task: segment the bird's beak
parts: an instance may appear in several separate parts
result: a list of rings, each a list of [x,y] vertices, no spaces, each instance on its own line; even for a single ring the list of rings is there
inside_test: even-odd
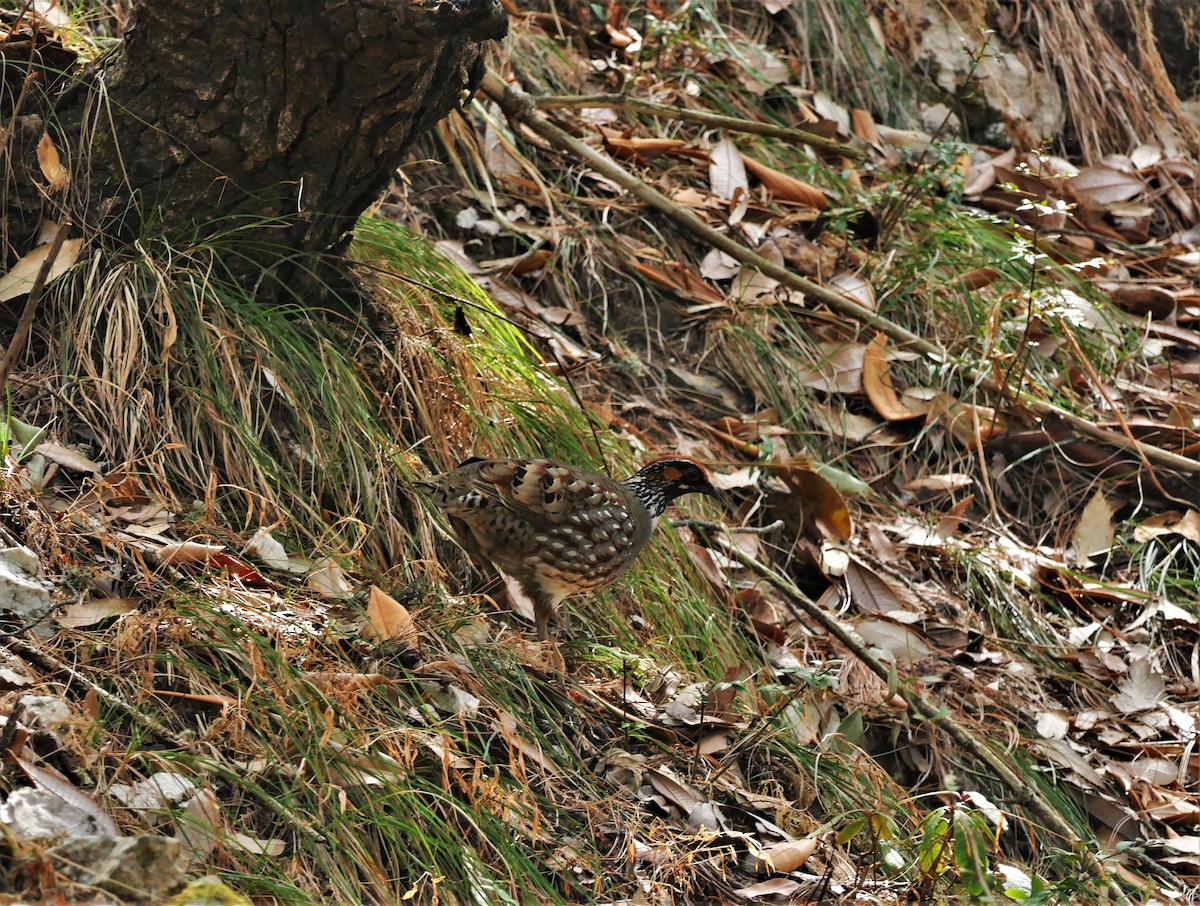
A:
[[[709,483],[692,489],[696,492],[715,499],[721,499],[721,495],[719,491]]]

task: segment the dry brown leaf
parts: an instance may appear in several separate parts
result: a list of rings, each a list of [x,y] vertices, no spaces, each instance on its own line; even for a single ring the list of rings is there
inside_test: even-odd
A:
[[[693,542],[685,542],[684,547],[697,570],[707,579],[714,589],[721,591],[727,590],[729,586],[729,581],[726,573],[719,568],[713,556],[709,549]]]
[[[880,137],[872,114],[867,110],[860,108],[852,108],[850,112],[852,131],[855,136],[875,146],[880,145]]]
[[[627,160],[649,160],[666,153],[678,150],[685,146],[686,142],[678,139],[625,137],[605,134],[604,141],[605,146],[614,157]]]
[[[179,839],[185,852],[196,863],[205,863],[211,856],[218,842],[220,835],[219,828],[222,824],[220,806],[211,790],[205,789],[189,800],[184,807],[183,814],[178,820],[175,837]]]
[[[1135,174],[1122,172],[1109,167],[1097,166],[1083,169],[1065,182],[1082,205],[1095,210],[1103,208],[1111,203],[1126,201],[1145,191],[1147,187],[1143,179]]]
[[[815,370],[801,368],[797,370],[795,376],[798,381],[813,389],[828,393],[854,394],[862,390],[862,373],[865,351],[865,346],[852,343],[841,343],[837,344],[822,344],[821,349],[823,356],[818,363]]]
[[[939,539],[948,540],[957,532],[966,511],[974,499],[974,495],[969,495],[963,499],[958,501],[941,516],[933,534]]]
[[[674,777],[667,767],[650,769],[646,772],[645,777],[655,789],[655,790],[675,804],[686,816],[708,800],[694,789]]]
[[[370,588],[366,612],[369,623],[363,630],[363,637],[371,641],[397,640],[416,648],[419,644],[419,635],[417,627],[408,609],[373,584]]]
[[[1155,515],[1145,520],[1135,528],[1134,539],[1140,543],[1145,543],[1153,538],[1165,535],[1180,535],[1195,543],[1200,545],[1200,511],[1189,510],[1182,514],[1177,511],[1171,511]]]
[[[56,442],[48,441],[41,444],[36,448],[36,452],[48,459],[74,471],[95,474],[100,471],[99,465],[73,448],[65,446]]]
[[[978,196],[995,186],[997,181],[996,165],[991,161],[986,161],[973,167],[967,175],[962,188],[963,195],[967,197]]]
[[[889,372],[887,345],[887,335],[878,332],[868,343],[864,351],[862,373],[863,387],[869,401],[881,417],[890,422],[906,421],[924,417],[923,413],[911,411],[904,405],[894,390]]]
[[[12,762],[25,774],[35,787],[50,793],[88,815],[105,834],[114,838],[123,836],[122,832],[111,816],[89,795],[59,774],[41,767],[21,757],[13,757]]]
[[[859,443],[870,438],[874,444],[899,444],[901,439],[887,424],[847,410],[843,407],[836,408],[824,405],[818,401],[811,401],[807,414],[816,430],[825,432],[832,436],[854,443]]]
[[[91,600],[76,604],[65,605],[54,619],[62,627],[72,629],[90,626],[112,617],[134,612],[138,609],[139,600],[135,598],[125,598],[111,597]]]
[[[800,882],[786,878],[774,878],[762,882],[735,890],[734,895],[750,900],[765,897],[791,897],[801,886]]]
[[[700,266],[700,274],[708,280],[720,280],[731,279],[737,276],[742,266],[738,261],[719,249],[713,248],[707,253]]]
[[[779,285],[779,281],[775,278],[763,273],[752,267],[743,267],[734,279],[730,289],[730,297],[741,302],[752,302],[774,291]],[[783,266],[783,254],[775,240],[768,240],[759,247],[758,252],[763,258],[778,266]]]
[[[846,502],[839,491],[825,478],[816,472],[809,463],[801,459],[794,459],[783,463],[765,463],[764,467],[780,478],[792,493],[793,501],[805,512],[811,514],[822,535],[829,540],[849,542],[853,536],[853,522]]]
[[[289,848],[289,844],[285,840],[271,839],[267,840],[238,832],[234,832],[224,836],[223,843],[232,851],[245,853],[258,856],[268,856],[274,858],[283,855]]]
[[[957,279],[958,284],[965,290],[976,290],[990,285],[999,275],[999,271],[992,267],[980,267],[962,274]]]
[[[856,560],[852,560],[845,574],[846,587],[857,609],[864,614],[883,615],[905,609],[893,587],[878,573]]]
[[[311,591],[325,598],[342,599],[352,596],[355,590],[340,566],[330,558],[325,558],[317,563],[314,571],[308,578],[308,586]]]
[[[680,263],[670,262],[665,267],[661,267],[634,262],[630,262],[631,266],[652,282],[672,291],[683,299],[706,305],[725,305],[725,296],[699,276]]]
[[[742,159],[746,170],[753,174],[771,193],[776,200],[789,201],[821,210],[828,209],[829,202],[824,193],[817,187],[761,163],[743,154]]]
[[[760,873],[786,873],[794,871],[806,863],[816,850],[818,841],[814,838],[807,838],[799,840],[783,841],[766,846],[755,853],[755,868]]]
[[[0,278],[0,303],[30,293],[38,273],[52,246],[51,242],[39,246],[18,260],[11,269]],[[46,280],[47,285],[75,264],[82,249],[83,239],[67,239],[63,243],[49,270]]]
[[[848,272],[842,272],[831,278],[827,287],[838,292],[873,312],[877,310],[877,304],[873,286],[864,278],[860,275]]]
[[[1072,533],[1072,543],[1076,563],[1082,565],[1089,564],[1094,555],[1105,553],[1111,548],[1115,534],[1113,519],[1115,508],[1105,497],[1102,492],[1097,491],[1086,505]]]
[[[1118,682],[1118,692],[1109,698],[1113,705],[1119,712],[1127,714],[1149,710],[1158,706],[1165,696],[1166,682],[1164,676],[1154,670],[1147,655],[1131,659],[1127,675]]]
[[[855,624],[855,630],[868,646],[880,648],[891,653],[900,665],[909,665],[927,659],[933,654],[933,648],[914,630],[893,620],[876,618],[863,620]]]
[[[169,543],[161,548],[159,552],[163,563],[176,566],[210,562],[226,549],[222,544],[207,544],[191,541]]]
[[[53,141],[48,133],[44,133],[37,146],[37,159],[42,173],[49,183],[49,189],[53,192],[62,192],[69,186],[70,180],[68,173],[61,163],[59,155]]]
[[[486,126],[484,136],[484,156],[488,172],[497,177],[510,176],[519,176],[525,172],[521,161],[516,155],[511,135],[498,129],[490,121]]]
[[[956,157],[953,165],[942,172],[939,178],[939,183],[943,190],[950,191],[957,185],[964,185],[970,173],[972,166],[970,154],[964,151]]]
[[[1138,316],[1150,315],[1154,319],[1159,320],[1167,318],[1176,312],[1177,300],[1170,292],[1158,286],[1122,283],[1115,286],[1109,294],[1113,302],[1124,310]]]
[[[938,475],[924,476],[905,483],[901,487],[906,490],[916,493],[929,492],[948,492],[972,486],[975,479],[968,473],[946,473]]]
[[[1038,713],[1035,728],[1039,735],[1045,739],[1061,739],[1065,738],[1070,728],[1070,714],[1063,710],[1054,710]]]
[[[709,174],[711,191],[721,200],[732,201],[740,194],[744,198],[749,192],[749,184],[743,159],[735,144],[730,139],[724,139],[711,148]]]
[[[934,400],[928,416],[931,422],[935,421],[943,425],[959,443],[969,448],[974,448],[979,442],[986,443],[1006,433],[1008,427],[994,409],[960,401],[946,393],[939,393]]]

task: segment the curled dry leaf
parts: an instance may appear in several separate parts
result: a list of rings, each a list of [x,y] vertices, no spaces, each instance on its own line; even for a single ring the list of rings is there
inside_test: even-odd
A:
[[[73,471],[95,474],[100,473],[100,467],[96,463],[73,448],[51,441],[46,441],[36,446],[36,451],[49,460],[57,463]]]
[[[786,878],[775,878],[735,890],[734,895],[747,900],[753,900],[765,897],[779,898],[790,897],[801,888],[800,882]]]
[[[237,832],[225,835],[223,843],[233,851],[240,851],[251,855],[277,857],[283,855],[288,849],[288,845],[284,840],[274,839],[265,839]]]
[[[968,448],[974,448],[980,443],[986,443],[1007,433],[1008,426],[1004,418],[992,408],[959,401],[948,394],[940,393],[934,399],[928,416],[931,422],[937,422],[943,425],[959,443]]]
[[[347,598],[353,595],[354,588],[339,565],[331,559],[326,558],[317,562],[315,571],[308,577],[308,587],[315,593],[326,598]]]
[[[851,108],[850,115],[853,135],[875,146],[880,145],[880,136],[872,115],[869,111],[861,108]]]
[[[664,267],[634,262],[630,262],[631,266],[650,281],[673,292],[686,301],[693,301],[705,305],[723,305],[725,301],[724,295],[687,267],[677,262],[670,262]]]
[[[755,868],[760,873],[786,873],[794,871],[804,865],[817,849],[817,840],[813,838],[804,839],[778,842],[764,847],[755,854]]]
[[[726,575],[717,564],[711,552],[706,548],[693,542],[685,542],[684,547],[696,568],[717,591],[726,591],[729,586],[729,581]]]
[[[625,137],[607,134],[609,130],[604,130],[604,145],[615,158],[636,161],[647,161],[663,154],[681,149],[687,145],[685,141],[677,139],[638,137]]]
[[[862,371],[865,352],[865,347],[859,344],[846,343],[842,344],[822,344],[820,348],[823,354],[817,363],[815,369],[797,369],[796,378],[808,387],[828,393],[856,393],[862,390]]]
[[[1134,539],[1141,544],[1161,535],[1180,535],[1195,543],[1200,545],[1200,511],[1190,510],[1182,514],[1177,511],[1171,511],[1153,516],[1145,520],[1137,526],[1134,532]]]
[[[212,790],[205,789],[188,801],[177,823],[176,834],[188,856],[196,863],[205,863],[211,855],[219,840],[222,821],[220,807]]]
[[[746,169],[756,177],[772,194],[775,199],[804,205],[821,210],[827,209],[830,203],[821,189],[743,155],[742,160]]]
[[[956,282],[966,291],[981,289],[988,286],[1000,276],[1000,272],[995,267],[979,267],[956,276]]]
[[[713,248],[707,253],[700,266],[701,275],[710,280],[720,280],[731,279],[737,276],[741,269],[741,265],[738,261],[719,249]]]
[[[138,606],[139,600],[135,598],[110,597],[90,600],[82,603],[66,605],[54,618],[60,626],[71,629],[87,627],[113,617],[135,612]]]
[[[40,269],[51,249],[53,243],[46,243],[34,249],[15,263],[11,270],[0,277],[0,303],[30,293]],[[75,264],[82,248],[83,239],[67,239],[63,243],[52,263],[46,279],[47,284],[54,280]]]
[[[853,560],[846,574],[846,586],[857,609],[863,614],[876,615],[884,615],[902,610],[904,606],[892,585],[876,572],[857,560]]]
[[[210,562],[226,549],[222,544],[205,544],[193,541],[185,541],[168,544],[160,549],[160,554],[163,564],[178,566]]]
[[[763,466],[781,479],[792,494],[793,502],[804,512],[812,515],[821,534],[828,540],[847,542],[853,537],[853,524],[846,501],[830,481],[815,471],[811,464],[801,459],[794,459],[784,463],[768,463]],[[798,522],[803,522],[802,514]]]
[[[778,280],[750,267],[740,269],[730,288],[730,297],[743,302],[754,301],[774,291],[780,285]],[[759,247],[758,252],[763,258],[778,266],[782,266],[784,261],[781,249],[774,240],[768,240]]]
[[[832,277],[827,286],[873,312],[877,310],[877,305],[873,286],[860,275],[848,272],[843,272]]]
[[[910,410],[897,395],[890,378],[886,335],[878,332],[867,345],[863,357],[862,377],[864,390],[873,407],[885,420],[894,422],[911,420],[923,417],[923,413]]]
[[[369,592],[368,604],[366,612],[369,623],[363,630],[364,638],[374,641],[396,640],[412,647],[419,647],[419,636],[416,624],[407,608],[377,587],[372,585]]]
[[[37,159],[42,173],[49,183],[49,187],[52,192],[62,192],[69,186],[70,180],[68,173],[61,163],[59,155],[53,141],[48,133],[44,133],[37,146]]]

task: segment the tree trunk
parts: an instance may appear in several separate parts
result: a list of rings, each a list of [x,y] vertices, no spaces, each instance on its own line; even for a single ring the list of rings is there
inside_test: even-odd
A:
[[[291,3],[143,0],[121,43],[58,101],[52,133],[59,147],[68,149],[74,178],[67,208],[86,235],[133,236],[181,231],[185,240],[209,232],[238,230],[240,238],[260,241],[261,255],[340,250],[358,215],[380,195],[413,139],[471,94],[482,68],[483,42],[504,36],[508,23],[496,0],[295,0]],[[23,152],[19,161],[37,177],[33,155]],[[26,141],[41,130],[25,122]]]

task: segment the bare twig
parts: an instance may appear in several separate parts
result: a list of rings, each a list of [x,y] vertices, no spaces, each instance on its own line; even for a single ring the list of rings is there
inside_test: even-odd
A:
[[[616,108],[638,113],[696,123],[730,131],[767,136],[805,144],[857,160],[862,159],[865,153],[865,142],[841,142],[802,128],[791,128],[675,106],[649,102],[621,94],[577,96],[541,96],[533,100],[539,110],[570,108]]]

